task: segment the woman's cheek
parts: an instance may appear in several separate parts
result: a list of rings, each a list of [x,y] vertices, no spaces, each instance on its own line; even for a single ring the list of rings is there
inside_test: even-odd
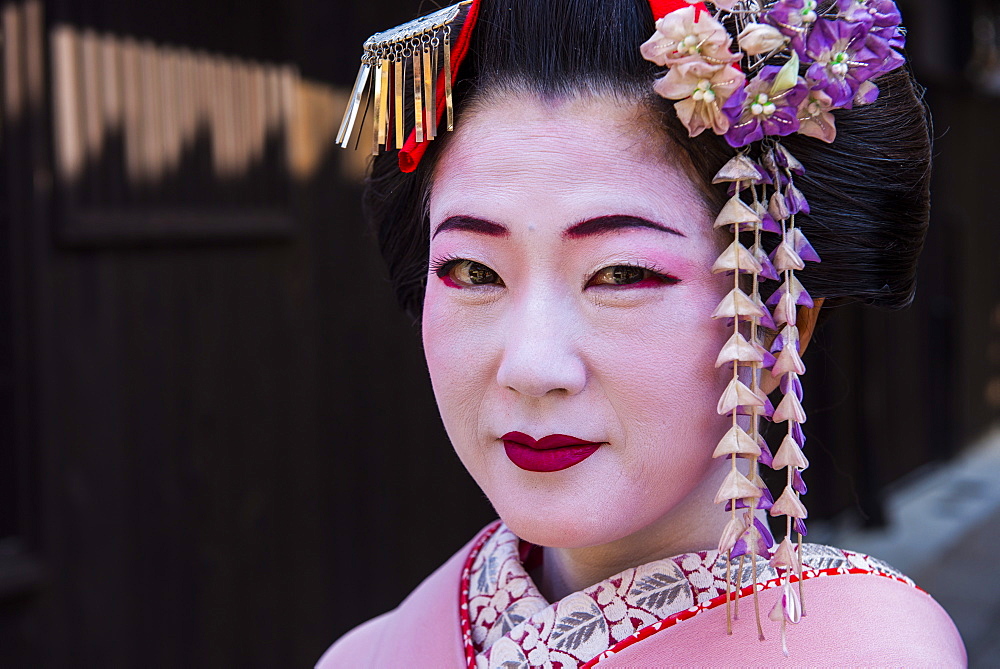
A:
[[[440,290],[448,290],[446,286],[441,285],[433,288],[428,287],[424,305],[422,331],[425,355],[436,395],[443,386],[445,378],[450,376],[450,369],[454,363],[455,349],[458,344],[456,337],[456,324],[453,312],[444,307],[440,294]],[[440,281],[435,277],[431,277],[429,281]]]
[[[463,431],[468,430],[485,389],[484,385],[489,382],[486,357],[489,351],[483,329],[449,298],[448,293],[456,290],[441,284],[433,288],[429,286],[425,298],[422,324],[424,351],[434,391],[444,423],[450,433],[460,426]],[[459,435],[451,435],[455,440]]]

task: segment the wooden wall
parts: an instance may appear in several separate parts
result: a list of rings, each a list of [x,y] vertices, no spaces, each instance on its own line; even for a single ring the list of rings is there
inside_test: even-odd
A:
[[[3,217],[6,320],[5,400],[4,462],[15,453],[17,475],[4,480],[4,550],[0,552],[0,666],[259,666],[308,666],[345,629],[393,605],[492,516],[451,452],[432,403],[416,331],[395,307],[371,239],[360,222],[359,187],[326,139],[339,121],[341,99],[329,85],[306,81],[289,50],[261,52],[273,29],[304,19],[304,9],[260,2],[226,10],[247,17],[241,41],[214,42],[211,28],[197,21],[200,3],[170,3],[165,25],[194,21],[189,42],[149,18],[169,5],[128,6],[146,22],[137,28],[102,21],[116,3],[91,3],[93,24],[38,2],[5,4],[4,27],[25,38],[6,62],[20,77],[7,83],[25,97],[31,84],[39,89],[16,112],[5,98],[3,137]],[[98,126],[96,141],[87,134],[93,116],[61,112],[66,99],[89,103],[88,73],[65,50],[86,54],[92,44],[116,53],[126,66],[133,50],[149,69],[180,53],[215,74],[234,111],[247,89],[238,78],[277,76],[280,115],[274,123],[205,123],[176,142],[153,142],[171,121],[168,94],[185,95],[185,88],[142,79],[139,84],[161,118],[152,130]],[[67,140],[80,141],[75,151],[86,159],[66,162]],[[76,67],[58,70],[58,58]],[[37,83],[31,68],[47,73]]]
[[[371,3],[156,0],[21,0],[0,3],[3,34],[0,146],[0,646],[1,667],[309,666],[332,640],[351,626],[392,606],[492,516],[490,508],[453,456],[436,415],[415,329],[393,304],[373,241],[360,222],[357,158],[329,146],[364,37],[417,11],[412,0]],[[979,132],[997,112],[995,101],[935,81],[931,101],[939,109],[938,207],[917,302],[907,314],[882,314],[847,307],[830,319],[810,354],[811,509],[828,514],[854,507],[878,521],[880,487],[929,460],[950,455],[998,417],[988,389],[1000,378],[998,298],[998,241],[987,191],[1000,132]],[[194,134],[160,129],[152,138],[174,137],[129,153],[129,129],[63,110],[60,94],[99,110],[82,65],[88,44],[184,59],[245,74],[226,83],[247,96],[254,78],[278,77],[274,123],[196,123]],[[171,90],[186,101],[187,88],[140,80],[167,108]],[[67,168],[65,139],[75,137],[85,158],[76,172]],[[158,177],[135,178],[129,167],[138,154]],[[227,149],[240,160],[215,162]],[[972,142],[984,149],[970,160]]]

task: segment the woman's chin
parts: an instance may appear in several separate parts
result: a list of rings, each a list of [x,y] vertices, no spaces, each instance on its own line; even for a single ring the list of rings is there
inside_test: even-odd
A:
[[[518,514],[508,516],[501,516],[507,526],[520,538],[532,544],[552,548],[580,548],[607,543],[601,540],[603,533],[594,531],[590,528],[584,528],[575,523],[569,523],[551,522],[546,519]]]
[[[553,548],[583,548],[607,544],[618,540],[642,528],[634,528],[622,522],[635,523],[635,518],[572,505],[561,504],[541,508],[537,507],[497,508],[499,515],[507,526],[520,538],[533,544]]]

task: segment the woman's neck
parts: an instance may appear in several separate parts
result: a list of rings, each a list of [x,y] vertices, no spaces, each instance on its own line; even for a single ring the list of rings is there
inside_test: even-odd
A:
[[[543,597],[552,602],[597,583],[625,570],[652,561],[690,552],[714,549],[729,517],[720,506],[713,505],[714,495],[728,469],[727,465],[703,481],[681,505],[655,523],[636,533],[606,544],[580,548],[544,548],[544,558],[531,575]]]

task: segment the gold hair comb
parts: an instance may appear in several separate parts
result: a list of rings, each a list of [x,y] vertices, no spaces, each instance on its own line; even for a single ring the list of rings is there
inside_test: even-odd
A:
[[[406,138],[405,95],[413,95],[413,118],[412,129],[417,144],[435,139],[439,132],[438,123],[440,116],[438,88],[442,78],[447,131],[453,130],[454,118],[452,91],[452,25],[469,10],[473,0],[466,0],[391,29],[377,33],[366,40],[360,69],[337,138],[337,143],[347,149],[358,125],[358,134],[369,109],[373,107],[373,156],[382,149],[402,148]],[[357,122],[358,112],[363,109],[361,123]]]

